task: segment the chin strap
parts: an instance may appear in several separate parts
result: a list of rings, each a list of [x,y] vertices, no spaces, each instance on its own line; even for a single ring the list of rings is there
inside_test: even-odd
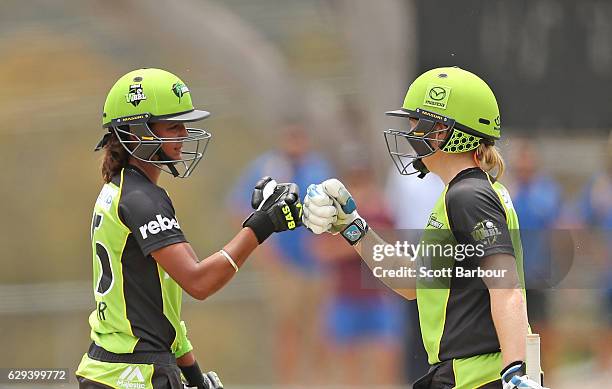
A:
[[[101,150],[108,142],[109,141],[111,136],[112,136],[112,133],[110,131],[105,134],[96,146],[94,150],[94,152]]]
[[[429,171],[423,162],[420,158],[416,159],[415,159],[412,165],[419,173],[418,178],[423,179],[429,172]]]
[[[167,166],[173,176],[175,177],[179,176],[179,173],[175,166],[175,163],[171,162],[164,162],[163,164]],[[160,147],[156,154],[162,161],[165,160],[167,161],[171,159],[167,156],[167,154],[163,152],[162,148]]]

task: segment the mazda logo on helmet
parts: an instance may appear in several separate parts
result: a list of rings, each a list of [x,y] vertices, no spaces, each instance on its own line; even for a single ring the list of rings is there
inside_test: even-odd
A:
[[[438,101],[443,100],[446,96],[446,91],[444,88],[440,87],[434,87],[430,89],[429,93],[429,97],[433,100]]]

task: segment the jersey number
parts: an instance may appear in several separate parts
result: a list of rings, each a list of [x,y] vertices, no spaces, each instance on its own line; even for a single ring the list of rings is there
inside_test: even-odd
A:
[[[104,295],[109,291],[113,283],[113,275],[111,265],[110,254],[104,245],[100,241],[95,241],[96,258],[98,259],[101,269],[101,274],[95,290],[97,294]],[[95,230],[99,229],[102,223],[103,215],[95,213],[92,222],[92,239],[93,239]]]

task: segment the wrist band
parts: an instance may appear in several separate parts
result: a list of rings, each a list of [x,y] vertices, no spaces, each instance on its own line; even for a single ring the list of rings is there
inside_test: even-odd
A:
[[[219,252],[224,256],[234,269],[236,273],[239,269],[236,263],[235,262],[227,252],[223,249],[222,248]]]
[[[204,378],[200,368],[196,360],[193,365],[189,366],[179,366],[179,367],[189,386],[189,387],[200,388],[204,388]]]
[[[368,230],[368,226],[364,219],[358,217],[349,224],[341,233],[343,237],[349,244],[354,246],[356,244],[364,237]]]

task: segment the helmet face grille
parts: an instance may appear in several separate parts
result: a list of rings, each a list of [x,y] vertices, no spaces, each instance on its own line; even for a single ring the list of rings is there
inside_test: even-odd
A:
[[[189,177],[202,158],[207,148],[209,142],[212,135],[207,130],[192,128],[186,128],[188,135],[184,137],[170,138],[161,138],[156,136],[150,128],[147,123],[136,125],[131,125],[127,131],[118,127],[112,127],[125,150],[133,157],[141,161],[150,163],[165,172],[179,178],[185,178]],[[161,148],[164,143],[175,143],[180,142],[183,147],[181,158],[174,160],[169,159],[165,154],[161,152]]]
[[[456,128],[454,128],[450,137],[445,143],[444,147],[442,149],[443,152],[450,153],[461,153],[472,150],[476,149],[479,145],[481,141],[481,138],[466,133]]]
[[[405,131],[391,129],[384,131],[387,148],[394,164],[402,175],[422,173],[419,169],[415,169],[415,161],[433,154],[438,150],[447,153],[462,153],[476,149],[484,139],[472,133],[473,130],[462,125],[451,118],[420,109],[414,111],[406,110],[402,112],[394,111],[394,115],[418,120],[415,127]],[[434,130],[436,123],[443,124],[445,128]],[[437,134],[447,132],[443,141]],[[439,143],[439,148],[434,147],[435,143]],[[410,171],[411,166],[415,171]]]

